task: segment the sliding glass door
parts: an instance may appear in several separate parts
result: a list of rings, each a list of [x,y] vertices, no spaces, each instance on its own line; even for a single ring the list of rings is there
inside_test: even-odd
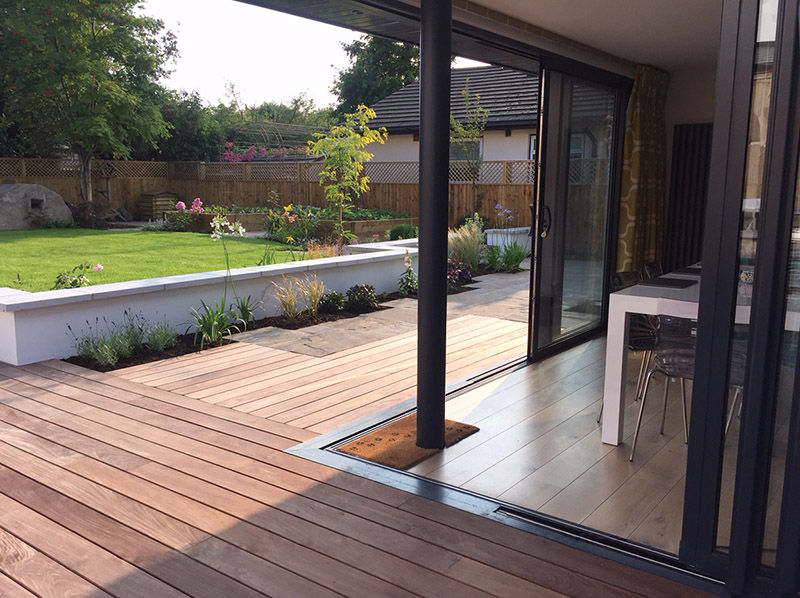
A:
[[[603,323],[609,257],[610,217],[613,194],[619,103],[619,90],[546,69],[543,74],[543,93],[540,154],[541,158],[536,231],[531,352],[533,356],[554,351],[561,345],[598,329]]]

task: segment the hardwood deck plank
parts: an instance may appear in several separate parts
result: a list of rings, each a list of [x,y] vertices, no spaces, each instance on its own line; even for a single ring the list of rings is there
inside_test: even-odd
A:
[[[127,378],[135,378],[142,376],[146,376],[160,372],[165,372],[175,369],[181,369],[191,365],[215,359],[220,355],[227,353],[233,357],[242,351],[248,352],[257,350],[254,346],[237,343],[230,343],[219,347],[211,348],[167,359],[154,361],[115,370],[118,373],[123,372]]]
[[[36,598],[35,595],[6,575],[0,570],[0,595],[4,598]],[[2,569],[1,564],[0,569]]]
[[[267,534],[248,534],[247,524],[238,522],[173,495],[172,502],[161,502],[153,496],[149,501],[160,507],[180,510],[185,517],[199,519],[202,511],[206,528],[218,527],[217,534],[209,533],[67,470],[59,470],[31,455],[22,453],[0,442],[0,452],[4,463],[11,463],[29,476],[34,472],[36,479],[47,479],[47,487],[0,465],[0,479],[9,486],[2,491],[91,540],[98,542],[163,579],[165,568],[185,569],[168,581],[194,596],[259,596],[263,594],[332,595],[325,587],[278,565],[264,557],[264,553],[300,568],[308,575],[322,578],[334,588],[364,588],[362,596],[374,596],[376,591],[394,595],[403,594],[369,576],[353,575],[354,571],[340,563],[324,565],[312,552]]]
[[[136,383],[111,374],[105,374],[60,361],[54,360],[37,364],[80,378],[96,382],[102,382],[106,388],[133,393],[156,400],[167,405],[175,406],[223,421],[229,422],[241,430],[249,429],[253,432],[260,432],[272,434],[300,442],[314,438],[317,434],[261,418],[254,418],[233,410],[223,408],[200,401],[194,400],[181,395],[145,385]]]
[[[139,598],[143,596],[157,596],[165,598],[185,598],[185,594],[136,567],[41,515],[26,506],[0,493],[0,527],[5,528],[27,544],[98,587],[105,588],[118,597]]]
[[[397,534],[385,529],[374,529],[364,532],[383,546],[405,553],[407,557],[421,560],[438,568],[459,571],[452,576],[461,579],[473,580],[477,584],[482,584],[487,591],[495,588],[502,590],[501,595],[556,595],[530,585],[530,582],[515,579],[515,576],[508,573],[495,571],[479,562],[463,558],[452,558],[443,553],[439,556],[418,542],[413,542],[404,549],[403,544],[408,544],[408,540]],[[173,484],[177,478],[186,476],[178,471],[159,466],[149,461],[141,467],[134,470],[134,474],[144,471],[156,476],[159,482]],[[343,532],[357,532],[365,526],[355,518],[333,511],[328,522],[342,527]],[[300,516],[305,510],[297,510],[309,499],[293,498],[287,493],[274,499],[274,489],[270,495],[270,500],[279,503],[290,501],[296,503],[292,507]],[[242,492],[253,492],[254,485],[258,489],[258,484],[251,479],[236,483],[227,482],[226,486],[238,489]],[[222,504],[227,508],[236,503],[235,496],[228,491],[217,487],[215,493],[224,495],[220,498]],[[324,511],[319,505],[304,509],[318,520]],[[238,514],[257,524],[261,517],[257,514],[245,512]],[[206,498],[215,494],[208,484],[203,484],[202,493],[197,493]],[[284,524],[284,528],[297,534],[299,524],[295,521]],[[305,538],[305,542],[315,542],[314,538],[319,535],[318,531]],[[351,504],[353,496],[340,500],[344,504]],[[530,569],[530,564],[526,562],[524,567],[519,567],[523,572]],[[0,410],[0,417],[8,420],[8,414]],[[499,554],[498,557],[504,557],[503,562],[510,560],[508,555]],[[208,470],[207,466],[200,466],[200,471]],[[63,433],[58,439],[65,441]],[[50,433],[49,429],[38,430]],[[439,532],[432,537],[439,537]],[[497,552],[491,549],[491,554]],[[73,462],[70,467],[76,466]],[[480,556],[486,556],[485,552]],[[497,565],[502,564],[498,560]],[[465,544],[462,539],[461,544]]]
[[[325,383],[332,379],[350,379],[359,374],[367,374],[387,365],[397,369],[398,356],[405,363],[415,359],[416,333],[407,333],[387,340],[380,346],[368,352],[346,352],[333,354],[306,368],[290,367],[256,375],[231,383],[227,387],[217,389],[213,392],[208,389],[192,392],[187,395],[203,399],[213,397],[213,402],[228,406],[237,406],[249,401],[263,398],[263,388],[269,388],[272,396],[279,400],[288,399],[313,389],[326,389]],[[506,326],[503,321],[490,323],[484,334],[490,335],[495,331]],[[469,342],[470,335],[463,334],[453,342]],[[304,384],[298,385],[296,380],[302,380]]]
[[[446,551],[435,550],[425,544],[412,540],[406,536],[394,533],[389,530],[379,528],[362,520],[337,512],[331,512],[326,520],[331,525],[339,527],[342,533],[349,533],[360,539],[366,539],[370,545],[380,548],[389,549],[420,565],[434,567],[429,574],[421,570],[405,571],[409,568],[389,554],[373,553],[369,559],[377,569],[374,573],[392,578],[397,582],[402,580],[403,576],[412,575],[421,584],[431,587],[440,586],[461,595],[469,595],[471,591],[467,586],[461,586],[456,579],[445,581],[438,579],[434,570],[447,569],[460,559],[448,555]],[[461,577],[472,579],[476,584],[483,584],[493,579],[496,584],[503,574],[479,570],[486,567],[474,562],[470,567],[477,572],[471,578],[466,571],[461,571]],[[359,555],[363,554],[365,547],[350,543],[350,564],[356,566],[361,562]],[[311,545],[317,537],[325,537],[325,531],[317,528],[304,537],[304,542]],[[340,538],[329,542],[338,547],[340,553],[344,553],[349,544],[347,539]],[[199,516],[186,523],[200,527],[211,517],[207,515]],[[319,521],[326,509],[316,506],[313,510],[313,520]],[[295,521],[285,527],[299,533],[302,522]],[[162,500],[161,504],[172,504],[175,500]],[[342,579],[341,581],[353,583],[353,580]],[[285,495],[285,499],[290,500],[292,495]],[[357,585],[362,586],[368,585],[362,581]],[[220,536],[231,541],[225,534]],[[71,467],[72,463],[64,466]]]
[[[82,598],[89,596],[100,598],[112,598],[109,594],[38,551],[0,527],[0,570],[14,582],[41,598]]]

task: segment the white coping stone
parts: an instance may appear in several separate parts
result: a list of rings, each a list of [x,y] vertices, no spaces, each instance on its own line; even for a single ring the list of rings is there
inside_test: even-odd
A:
[[[73,341],[67,334],[67,324],[79,335],[88,321],[120,322],[124,311],[142,312],[151,321],[167,321],[181,332],[191,329],[190,310],[200,305],[200,300],[217,301],[223,291],[228,275],[226,270],[215,271],[122,282],[71,289],[31,293],[7,287],[0,288],[0,361],[16,365],[49,359],[67,357],[74,354]],[[278,313],[277,303],[272,295],[268,280],[290,275],[301,275],[308,272],[318,272],[328,288],[342,292],[354,284],[373,284],[378,292],[396,291],[398,278],[403,271],[406,252],[415,263],[418,252],[416,239],[351,246],[352,255],[236,269],[229,274],[241,296],[252,295],[259,305],[259,317]]]

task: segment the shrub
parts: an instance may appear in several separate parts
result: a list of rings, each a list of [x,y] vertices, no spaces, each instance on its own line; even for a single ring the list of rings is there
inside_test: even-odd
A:
[[[413,268],[408,251],[406,251],[406,255],[404,261],[405,269],[403,273],[401,274],[399,282],[399,291],[401,295],[405,296],[417,294],[418,289],[418,278],[416,273]]]
[[[250,296],[245,297],[235,297],[235,308],[237,313],[245,328],[254,318],[254,311],[255,307]]]
[[[89,263],[76,265],[71,271],[61,271],[56,277],[54,284],[50,290],[56,290],[72,288],[77,288],[90,285],[91,283],[84,273],[93,268]]]
[[[160,353],[174,346],[177,342],[177,332],[167,322],[163,322],[152,325],[146,330],[144,338],[144,345],[152,351]]]
[[[502,249],[498,246],[489,246],[485,252],[485,259],[487,267],[491,270],[496,271],[502,271]]]
[[[224,297],[217,306],[207,304],[201,300],[202,310],[192,309],[192,316],[195,322],[196,330],[193,343],[197,344],[198,336],[200,339],[200,345],[201,351],[205,344],[216,344],[221,342],[225,336],[241,330],[237,325],[241,320],[226,306]]]
[[[296,318],[300,314],[299,303],[299,291],[297,283],[294,279],[288,279],[284,276],[281,283],[273,282],[275,289],[276,297],[280,305],[283,315],[290,319]]]
[[[347,290],[347,309],[356,313],[362,313],[372,311],[378,308],[378,302],[373,285],[354,285]]]
[[[449,257],[456,261],[467,265],[473,271],[478,269],[482,249],[484,240],[484,234],[478,221],[471,220],[455,231],[449,231],[448,240],[448,249]]]
[[[418,227],[412,224],[405,223],[396,225],[389,230],[389,240],[413,239],[418,237]]]
[[[447,282],[449,290],[456,290],[473,281],[472,275],[472,271],[468,265],[451,258],[447,263]]]
[[[333,291],[324,294],[321,298],[319,303],[318,310],[321,313],[336,314],[343,312],[345,308],[345,297],[340,293]]]
[[[299,291],[306,303],[307,308],[310,314],[315,317],[317,316],[320,303],[324,294],[324,283],[315,275],[308,275],[303,281],[299,283]]]
[[[530,253],[523,245],[515,241],[504,244],[501,259],[501,266],[504,271],[515,272],[519,270],[521,263]]]

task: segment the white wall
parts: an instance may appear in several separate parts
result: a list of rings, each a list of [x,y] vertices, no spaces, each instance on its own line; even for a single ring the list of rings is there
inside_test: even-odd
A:
[[[483,160],[488,161],[496,161],[527,160],[529,156],[529,139],[530,134],[535,133],[536,129],[511,129],[511,135],[506,138],[504,130],[495,130],[485,131],[483,143]]]
[[[537,131],[534,129],[511,129],[511,136],[505,137],[505,130],[495,130],[485,131],[483,143],[483,160],[490,161],[527,160],[529,155],[529,135]],[[367,148],[373,155],[372,162],[419,161],[419,142],[413,140],[413,134],[389,134],[387,141],[383,145],[373,144]]]
[[[714,96],[716,69],[714,65],[701,68],[671,72],[665,107],[666,117],[667,159],[667,183],[669,184],[674,126],[678,124],[688,124],[713,122],[714,112]]]
[[[416,162],[419,158],[419,142],[413,140],[413,134],[395,134],[389,133],[387,141],[383,144],[372,144],[368,146],[367,150],[373,154],[372,162],[388,162],[407,161]]]

